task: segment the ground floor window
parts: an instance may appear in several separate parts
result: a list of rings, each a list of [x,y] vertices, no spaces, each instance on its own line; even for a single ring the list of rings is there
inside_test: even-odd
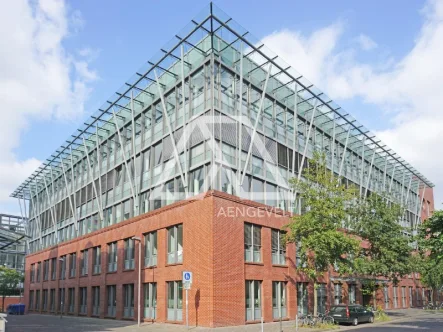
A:
[[[69,303],[68,312],[70,313],[74,313],[75,301],[75,288],[69,288],[68,291],[68,299]]]
[[[413,307],[413,287],[410,286],[409,289],[409,306],[412,307]]]
[[[349,304],[355,304],[356,302],[356,285],[354,284],[349,284],[348,287],[348,292]]]
[[[50,292],[50,311],[53,312],[55,311],[55,289],[51,289]]]
[[[47,311],[48,309],[48,290],[43,290],[43,302],[42,309],[43,311]]]
[[[65,289],[63,288],[59,288],[58,299],[58,311],[60,312],[64,312],[64,308],[65,294]]]
[[[35,306],[35,310],[40,310],[40,290],[36,290]]]
[[[80,308],[79,313],[82,314],[87,314],[87,289],[86,287],[82,287],[80,288],[79,289],[79,294]]]
[[[246,304],[246,320],[249,321],[257,320],[261,318],[261,281],[253,280],[247,280],[246,283],[246,290],[245,294]]]
[[[133,317],[134,315],[134,284],[126,284],[124,285],[123,286],[124,306],[124,317]]]
[[[144,285],[144,318],[149,319],[156,319],[156,314],[157,294],[157,290],[156,283],[147,283],[145,284]]]
[[[182,321],[182,317],[183,311],[182,313],[183,303],[183,296],[182,281],[171,281],[167,283],[167,294],[168,298],[167,313],[167,319],[170,321]]]
[[[338,283],[334,284],[334,304],[338,305],[339,304],[342,302],[342,285]]]
[[[273,282],[272,294],[273,312],[273,318],[276,319],[281,317],[286,319],[287,315],[286,286],[286,282],[283,282],[279,281],[277,282]]]
[[[116,313],[116,286],[114,285],[110,286],[107,286],[107,305],[108,307],[107,312],[107,316],[111,317],[115,317]]]
[[[398,308],[398,288],[399,287],[395,286],[393,288],[393,298],[394,308]]]
[[[29,296],[29,310],[33,310],[34,308],[34,291],[30,291]]]
[[[297,309],[298,315],[306,315],[308,312],[308,283],[297,283]]]
[[[97,316],[101,315],[100,314],[100,287],[98,286],[94,286],[96,287],[92,287],[92,297],[93,295],[92,304],[92,315]]]
[[[322,284],[324,283],[320,284],[317,284],[317,312],[319,313],[323,313],[323,315],[326,311],[327,294],[326,289],[326,284]]]
[[[384,294],[384,297],[385,309],[389,309],[389,290],[388,286],[384,286],[383,290]]]
[[[401,289],[402,301],[402,305],[405,309],[406,305],[406,287],[403,286]]]

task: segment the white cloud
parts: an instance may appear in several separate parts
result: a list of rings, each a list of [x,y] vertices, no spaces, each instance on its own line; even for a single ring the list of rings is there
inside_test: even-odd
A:
[[[421,13],[423,20],[422,28],[417,34],[413,47],[401,58],[395,61],[391,58],[387,58],[381,63],[362,63],[355,59],[359,49],[351,48],[337,49],[344,28],[341,23],[330,25],[306,36],[300,33],[286,30],[275,32],[263,39],[266,45],[314,83],[328,93],[332,98],[339,99],[357,98],[364,102],[379,106],[381,110],[391,115],[392,120],[385,129],[377,134],[380,138],[438,186],[434,192],[436,199],[436,207],[440,208],[443,201],[443,172],[443,153],[440,153],[443,145],[443,113],[441,109],[443,104],[443,95],[441,87],[443,83],[443,42],[443,1],[429,0]]]
[[[7,197],[19,184],[37,168],[39,161],[34,158],[26,160],[18,160],[13,150],[19,146],[21,135],[33,119],[71,119],[83,116],[83,105],[91,90],[89,83],[97,79],[97,73],[90,69],[86,59],[79,60],[62,46],[63,40],[77,31],[84,23],[79,12],[70,13],[63,1],[47,0],[39,2],[20,0],[5,2],[0,15],[0,31],[5,31],[0,36],[0,94],[2,128],[0,135],[0,201],[3,209],[11,209],[11,200]]]
[[[360,34],[356,39],[357,42],[363,50],[367,51],[375,49],[378,46],[376,42],[374,41],[368,36],[364,34]]]

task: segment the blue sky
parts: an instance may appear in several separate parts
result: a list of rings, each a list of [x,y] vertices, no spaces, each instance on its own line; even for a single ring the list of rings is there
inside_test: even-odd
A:
[[[236,1],[227,0],[213,2],[259,39],[263,39],[268,46],[314,83],[323,89],[344,108],[368,128],[379,133],[383,140],[436,184],[443,184],[443,177],[438,170],[443,164],[443,156],[431,166],[424,159],[430,151],[443,142],[436,125],[443,122],[442,115],[435,122],[431,115],[442,111],[437,106],[442,99],[437,89],[427,88],[427,84],[441,86],[443,79],[441,60],[443,52],[437,41],[443,34],[443,10],[440,2],[428,1],[267,1]],[[10,10],[0,14],[0,26],[13,21],[13,37],[0,36],[0,45],[12,45],[10,54],[0,54],[0,61],[9,65],[0,65],[0,86],[14,91],[14,98],[0,94],[0,102],[10,106],[11,114],[7,120],[13,138],[0,137],[0,143],[7,142],[1,153],[8,156],[0,167],[3,171],[0,180],[0,212],[18,212],[18,206],[7,197],[41,161],[45,159],[68,138],[70,134],[141,66],[207,5],[209,1],[94,1],[81,0],[77,1],[10,2]],[[32,95],[31,102],[22,102],[20,96]],[[26,75],[20,63],[25,63],[25,69],[31,71],[32,75]],[[436,197],[442,202],[443,195],[436,189]],[[411,122],[413,117],[420,117],[420,123]]]

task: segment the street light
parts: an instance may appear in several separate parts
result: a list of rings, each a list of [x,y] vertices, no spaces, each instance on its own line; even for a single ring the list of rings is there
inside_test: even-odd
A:
[[[140,237],[134,237],[136,236],[132,237],[132,240],[140,242],[139,243],[139,257],[138,262],[139,266],[138,281],[138,327],[140,327],[141,307],[141,271],[142,267],[141,260],[141,245],[142,241]]]
[[[60,285],[60,281],[61,275],[60,273],[58,280],[58,289],[61,302],[60,303],[60,319],[62,319],[63,309],[63,299],[64,295],[66,294],[63,294],[63,297],[62,297],[60,293],[61,292]],[[59,260],[63,264],[65,260],[64,258],[60,257]],[[61,272],[61,269],[60,270]]]

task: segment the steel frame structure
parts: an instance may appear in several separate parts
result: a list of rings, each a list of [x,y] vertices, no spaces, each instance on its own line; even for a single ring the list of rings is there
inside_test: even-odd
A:
[[[257,149],[256,138],[265,144],[285,145],[287,155],[287,175],[300,178],[306,159],[311,157],[315,149],[326,153],[331,171],[360,186],[360,195],[367,196],[368,191],[387,192],[416,216],[415,225],[419,222],[425,189],[434,185],[322,92],[273,53],[222,11],[211,3],[132,77],[23,183],[11,195],[24,203],[24,217],[35,222],[28,232],[38,244],[32,250],[42,249],[42,239],[53,233],[49,245],[63,241],[66,236],[58,231],[66,226],[66,219],[73,227],[74,238],[80,234],[79,224],[84,216],[78,204],[91,183],[91,193],[86,195],[96,207],[100,227],[104,227],[109,213],[103,191],[110,172],[120,167],[127,176],[132,199],[131,214],[140,214],[144,197],[143,176],[146,169],[145,150],[151,154],[157,139],[155,128],[164,128],[159,141],[170,143],[177,171],[174,176],[179,178],[185,198],[193,194],[191,188],[197,186],[190,169],[193,125],[200,114],[207,114],[212,118],[211,131],[220,130],[219,141],[222,147],[222,124],[219,130],[216,118],[224,116],[235,124],[234,165],[227,164],[216,152],[218,144],[213,136],[205,151],[211,147],[210,165],[219,165],[207,168],[213,179],[217,178],[217,168],[230,167],[236,171],[236,176],[227,175],[239,195],[247,176],[256,176],[251,169],[251,160]],[[195,112],[198,96],[194,97],[194,74],[204,72],[203,93],[203,111]],[[277,182],[277,188],[290,191],[290,201],[297,197],[286,181],[285,185]],[[272,153],[265,149],[263,168],[273,161]],[[61,220],[63,214],[57,205],[61,198],[70,207],[62,205],[69,217]],[[278,160],[269,172],[276,178],[281,177]],[[43,228],[42,217],[46,213],[50,215],[52,226]],[[222,82],[228,75],[232,80],[222,93]],[[224,110],[223,99],[233,104],[233,111]],[[217,188],[217,185],[205,183],[204,188]],[[266,127],[264,120],[272,123],[272,130]],[[150,134],[150,145],[142,147]],[[151,166],[150,177],[157,176]],[[116,159],[116,165],[111,165],[111,157]],[[272,138],[267,134],[266,129],[274,133]],[[301,158],[301,163],[296,157],[296,151]],[[168,99],[174,94],[175,102]],[[179,111],[183,118],[179,124]],[[179,136],[191,139],[180,140]],[[261,96],[254,101],[255,94]],[[87,181],[82,187],[78,183]],[[248,198],[256,199],[252,193]]]

